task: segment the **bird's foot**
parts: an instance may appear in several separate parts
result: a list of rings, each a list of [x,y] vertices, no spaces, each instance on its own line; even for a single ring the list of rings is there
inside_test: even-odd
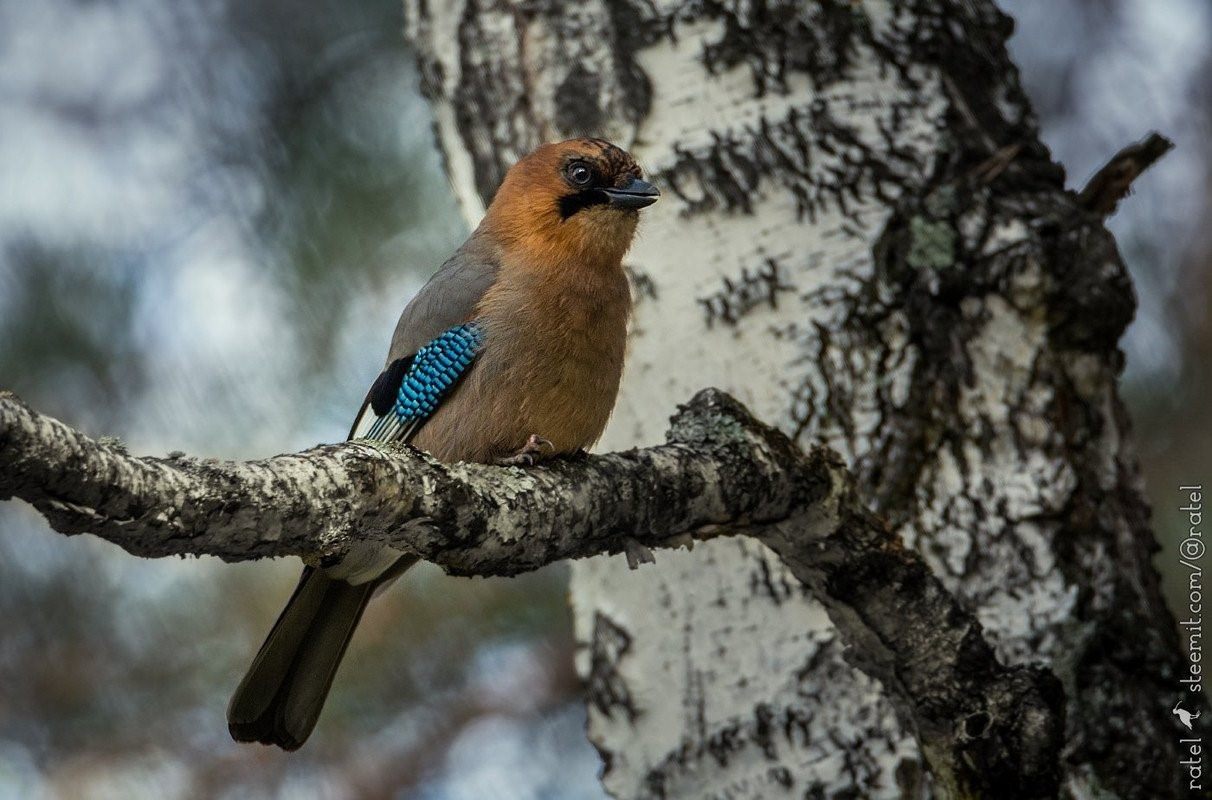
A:
[[[528,438],[524,446],[512,455],[497,459],[495,463],[500,466],[532,466],[554,454],[555,450],[554,444],[550,440],[532,433]]]

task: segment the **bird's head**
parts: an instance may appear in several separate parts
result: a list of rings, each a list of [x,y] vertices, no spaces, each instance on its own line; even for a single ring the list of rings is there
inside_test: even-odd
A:
[[[631,243],[637,224],[639,210],[657,201],[660,192],[643,178],[640,168],[630,154],[605,140],[584,138],[542,145],[511,167],[488,210],[484,225],[506,246],[527,248],[537,258],[558,261],[568,259],[618,264]]]

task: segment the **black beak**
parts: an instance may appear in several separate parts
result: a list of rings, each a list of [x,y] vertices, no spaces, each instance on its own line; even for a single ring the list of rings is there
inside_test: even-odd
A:
[[[633,178],[620,188],[608,188],[602,190],[607,198],[608,204],[614,207],[628,209],[638,209],[646,207],[656,202],[660,195],[659,190],[651,184],[638,178]]]

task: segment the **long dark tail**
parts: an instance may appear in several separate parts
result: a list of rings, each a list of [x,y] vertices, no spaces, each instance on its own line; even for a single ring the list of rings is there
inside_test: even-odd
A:
[[[306,567],[298,585],[234,694],[227,711],[229,729],[234,740],[277,745],[287,751],[296,750],[305,742],[313,730],[349,641],[374,590],[382,582],[377,580],[356,586],[327,577],[321,571]]]

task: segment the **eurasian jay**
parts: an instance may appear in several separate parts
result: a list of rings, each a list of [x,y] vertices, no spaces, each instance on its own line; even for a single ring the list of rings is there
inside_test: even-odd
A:
[[[510,169],[478,228],[404,309],[395,330],[385,368],[370,388],[349,437],[410,443],[441,460],[523,465],[588,448],[599,438],[611,413],[621,377],[631,296],[622,261],[636,231],[638,212],[660,196],[627,152],[601,139],[577,139],[540,146]],[[294,751],[305,742],[315,725],[346,647],[371,596],[416,563],[414,555],[367,542],[333,560],[305,567],[299,583],[235,693],[228,708],[229,730],[236,741],[256,741]]]

